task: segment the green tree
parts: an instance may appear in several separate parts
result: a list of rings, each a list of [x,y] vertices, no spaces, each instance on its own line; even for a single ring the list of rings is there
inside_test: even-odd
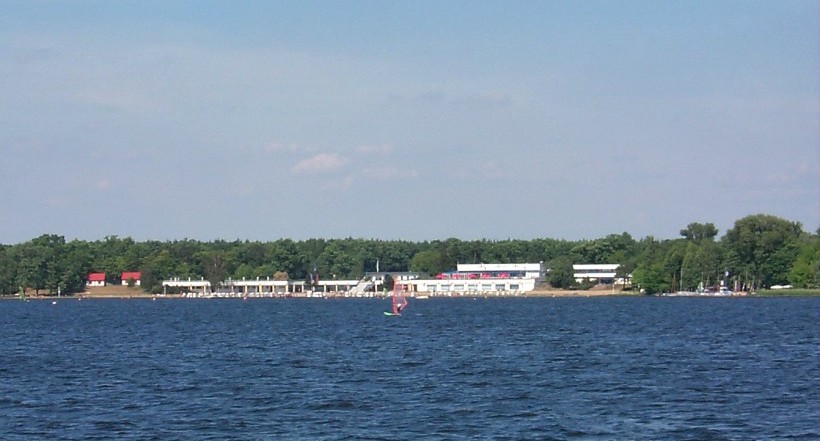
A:
[[[61,258],[64,251],[65,240],[62,236],[45,234],[21,245],[21,262],[18,277],[19,285],[34,288],[37,295],[41,290],[45,290],[50,294],[56,293],[60,288],[60,284],[62,273],[62,262]]]
[[[664,280],[668,281],[667,286],[662,290],[671,292],[676,291],[680,288],[680,276],[688,243],[681,240],[666,242],[666,251],[661,262],[661,269],[664,275]]]
[[[574,286],[576,282],[574,278],[573,262],[568,256],[558,256],[549,262],[548,282],[552,287],[565,289]]]
[[[630,284],[630,277],[635,268],[634,263],[629,259],[626,263],[620,264],[616,269],[615,275],[616,279],[623,281],[622,285],[622,289],[626,289],[628,284]]]
[[[227,253],[221,250],[207,249],[195,254],[193,258],[197,261],[198,265],[202,270],[201,276],[210,282],[213,287],[217,286],[229,277]]]
[[[389,242],[383,242],[378,255],[380,260],[380,270],[384,272],[398,272],[407,271],[411,260],[417,251],[417,245],[404,241],[391,241]]]
[[[17,273],[18,269],[18,262],[12,255],[13,247],[7,246],[0,246],[0,295],[7,295],[16,293],[18,291],[19,287],[17,283],[18,279]]]
[[[255,267],[243,262],[239,266],[234,273],[234,278],[238,280],[243,279],[251,280],[256,278],[257,276],[255,269]]]
[[[104,241],[99,241],[91,245],[91,250],[93,255],[92,268],[89,269],[93,271],[104,272],[106,275],[106,283],[118,283],[120,275],[125,271],[136,271],[139,267],[129,267],[129,262],[135,258],[131,253],[136,247],[135,241],[129,237],[123,238],[114,235],[105,237]]]
[[[345,279],[349,277],[358,269],[357,260],[350,251],[350,244],[345,241],[334,240],[329,242],[320,255],[318,261],[320,267],[325,269],[322,273],[326,275],[325,278],[330,278]]]
[[[60,274],[58,283],[62,290],[62,292],[67,294],[81,292],[85,289],[85,283],[87,274],[91,271],[92,263],[92,253],[90,245],[86,241],[73,240],[65,245],[60,265]]]
[[[577,256],[577,261],[574,263],[591,264],[601,264],[610,263],[608,260],[614,249],[611,242],[604,240],[589,240],[578,243],[571,251],[572,255]]]
[[[280,240],[273,243],[270,252],[270,262],[278,271],[282,271],[291,274],[295,274],[294,270],[302,266],[299,260],[299,256],[293,241],[289,240]]]
[[[573,246],[572,242],[564,240],[546,239],[533,239],[529,245],[531,258],[527,260],[530,262],[550,262],[555,258],[561,256],[569,256],[571,250]]]
[[[415,254],[411,260],[410,265],[410,270],[412,271],[430,275],[440,274],[444,269],[442,266],[442,257],[439,251],[434,249],[429,250],[421,251]]]
[[[799,249],[798,240],[801,236],[802,230],[800,223],[792,222],[770,215],[759,214],[745,217],[735,222],[734,227],[727,231],[721,242],[726,251],[730,274],[751,279],[752,289],[761,286],[769,286],[786,283],[788,273],[797,257]]]
[[[707,240],[699,243],[693,242],[688,242],[681,265],[682,289],[687,290],[692,290],[701,285],[705,287],[716,283],[722,272],[722,260],[719,245],[713,241]]]
[[[820,287],[820,238],[813,236],[806,241],[801,247],[799,254],[788,274],[788,279],[791,285],[798,288],[815,288]]]
[[[670,286],[671,280],[661,264],[654,264],[652,265],[642,266],[636,269],[633,273],[633,286],[636,286],[642,293],[649,294],[655,294],[663,292]]]
[[[694,242],[699,243],[705,240],[713,240],[718,234],[718,230],[713,223],[708,223],[704,224],[698,223],[691,223],[684,229],[680,230],[680,235],[686,239]]]
[[[175,262],[170,253],[167,249],[162,249],[159,253],[147,260],[145,266],[142,270],[142,279],[141,283],[144,284],[144,290],[156,293],[162,293],[162,281],[174,277],[183,277],[188,276],[179,273],[176,269]]]
[[[462,241],[456,238],[449,238],[444,241],[434,241],[432,244],[439,252],[442,257],[442,267],[448,270],[456,269],[458,263],[471,261],[471,257],[469,253],[465,253],[462,247]]]
[[[524,241],[516,240],[506,240],[502,241],[486,242],[484,244],[485,248],[483,252],[479,252],[473,247],[468,247],[473,249],[473,255],[477,256],[481,255],[485,259],[490,262],[497,263],[508,263],[521,262],[526,252]],[[459,260],[459,262],[466,263],[481,263],[474,258],[469,259]],[[466,257],[462,252],[457,254]]]

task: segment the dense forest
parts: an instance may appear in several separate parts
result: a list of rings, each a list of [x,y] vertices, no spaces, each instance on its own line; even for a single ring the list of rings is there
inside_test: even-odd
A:
[[[681,238],[660,240],[650,236],[637,240],[627,233],[613,234],[600,239],[573,241],[550,239],[514,240],[460,240],[456,238],[419,242],[347,238],[341,239],[276,240],[271,242],[218,240],[207,242],[188,240],[138,242],[131,239],[111,236],[98,241],[67,240],[56,234],[44,235],[20,244],[0,246],[0,295],[16,294],[24,287],[40,294],[75,293],[85,290],[86,275],[92,272],[105,272],[108,283],[120,284],[120,273],[127,271],[142,271],[142,288],[151,292],[162,292],[161,280],[177,277],[205,278],[217,286],[222,280],[260,277],[305,279],[315,268],[322,278],[357,279],[378,267],[383,272],[413,271],[431,275],[454,269],[457,263],[482,263],[545,262],[549,269],[549,284],[556,288],[577,288],[572,272],[572,263],[619,263],[621,275],[632,274],[633,285],[648,293],[695,289],[698,285],[715,286],[722,278],[731,286],[739,285],[748,290],[786,284],[801,288],[817,288],[820,284],[820,229],[812,233],[803,231],[801,224],[766,214],[757,214],[740,219],[720,239],[713,223],[691,223],[680,231]]]

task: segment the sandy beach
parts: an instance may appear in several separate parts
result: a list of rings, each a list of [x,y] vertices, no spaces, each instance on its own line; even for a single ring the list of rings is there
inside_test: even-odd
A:
[[[638,295],[630,291],[621,291],[619,288],[614,290],[610,287],[598,287],[587,290],[572,290],[554,289],[547,287],[541,287],[516,297],[578,297],[611,296]],[[124,286],[111,285],[102,287],[89,287],[83,292],[63,297],[70,298],[148,298],[158,297],[158,295],[144,292],[140,287],[132,287]],[[53,299],[56,297],[46,295],[42,292],[36,296],[33,290],[28,290],[26,297],[30,299],[35,299],[44,298]],[[177,294],[160,295],[170,298],[183,296]],[[476,297],[472,295],[465,295],[462,297]]]

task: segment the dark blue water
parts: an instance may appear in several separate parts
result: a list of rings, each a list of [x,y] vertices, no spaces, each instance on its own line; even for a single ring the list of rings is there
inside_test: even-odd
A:
[[[547,298],[543,299],[433,299],[413,302],[403,317],[384,317],[387,301],[274,299],[228,300],[114,300],[6,301],[0,302],[0,436],[3,440],[172,440],[176,439],[221,440],[456,440],[465,439],[530,440],[820,440],[819,298],[710,298]]]

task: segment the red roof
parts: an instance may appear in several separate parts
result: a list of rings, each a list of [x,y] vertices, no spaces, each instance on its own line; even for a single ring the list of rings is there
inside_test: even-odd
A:
[[[141,272],[123,272],[121,278],[122,281],[132,280],[137,281],[141,279]]]
[[[94,282],[105,281],[105,273],[90,273],[87,278],[88,282]]]

